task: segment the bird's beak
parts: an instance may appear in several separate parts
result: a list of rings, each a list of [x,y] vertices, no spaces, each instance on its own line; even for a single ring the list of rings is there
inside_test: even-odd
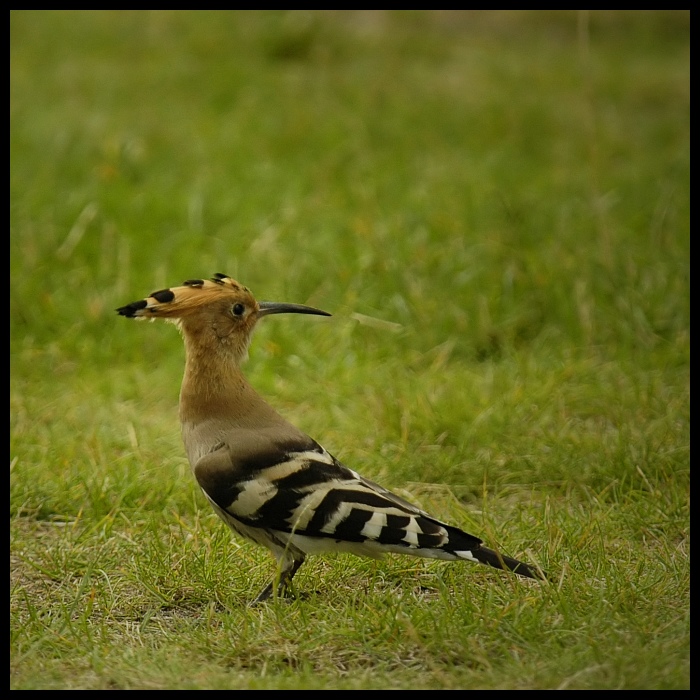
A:
[[[327,312],[309,306],[297,304],[260,301],[258,304],[259,308],[258,316],[261,317],[267,315],[283,313],[290,313],[309,314],[327,316],[332,316]]]

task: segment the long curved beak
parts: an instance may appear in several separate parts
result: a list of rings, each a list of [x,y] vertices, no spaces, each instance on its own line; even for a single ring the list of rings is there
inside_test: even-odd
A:
[[[261,301],[258,303],[259,309],[258,316],[262,316],[282,313],[290,313],[309,314],[327,316],[332,316],[327,312],[309,306],[297,304]]]

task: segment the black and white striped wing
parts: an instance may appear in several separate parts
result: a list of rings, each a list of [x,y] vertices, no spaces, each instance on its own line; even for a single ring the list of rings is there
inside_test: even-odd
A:
[[[303,551],[331,551],[335,549],[377,555],[387,552],[404,552],[416,555],[449,559],[464,558],[475,560],[471,553],[480,546],[481,540],[440,522],[401,498],[344,466],[320,446],[313,442],[310,449],[298,451],[270,451],[271,464],[257,456],[255,465],[238,466],[221,473],[214,489],[200,482],[210,499],[222,510],[242,526],[247,535],[254,528],[286,535]]]

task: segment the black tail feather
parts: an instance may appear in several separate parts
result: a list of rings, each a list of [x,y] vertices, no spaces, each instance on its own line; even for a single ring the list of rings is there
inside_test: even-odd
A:
[[[546,580],[546,576],[538,569],[486,547],[481,546],[472,550],[472,554],[479,562],[501,570],[511,571],[524,577],[539,580]]]

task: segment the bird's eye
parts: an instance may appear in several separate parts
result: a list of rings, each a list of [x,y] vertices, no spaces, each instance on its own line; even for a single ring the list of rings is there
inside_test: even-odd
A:
[[[233,305],[232,310],[233,314],[237,316],[241,316],[244,312],[245,310],[245,306],[241,303],[237,303]]]

